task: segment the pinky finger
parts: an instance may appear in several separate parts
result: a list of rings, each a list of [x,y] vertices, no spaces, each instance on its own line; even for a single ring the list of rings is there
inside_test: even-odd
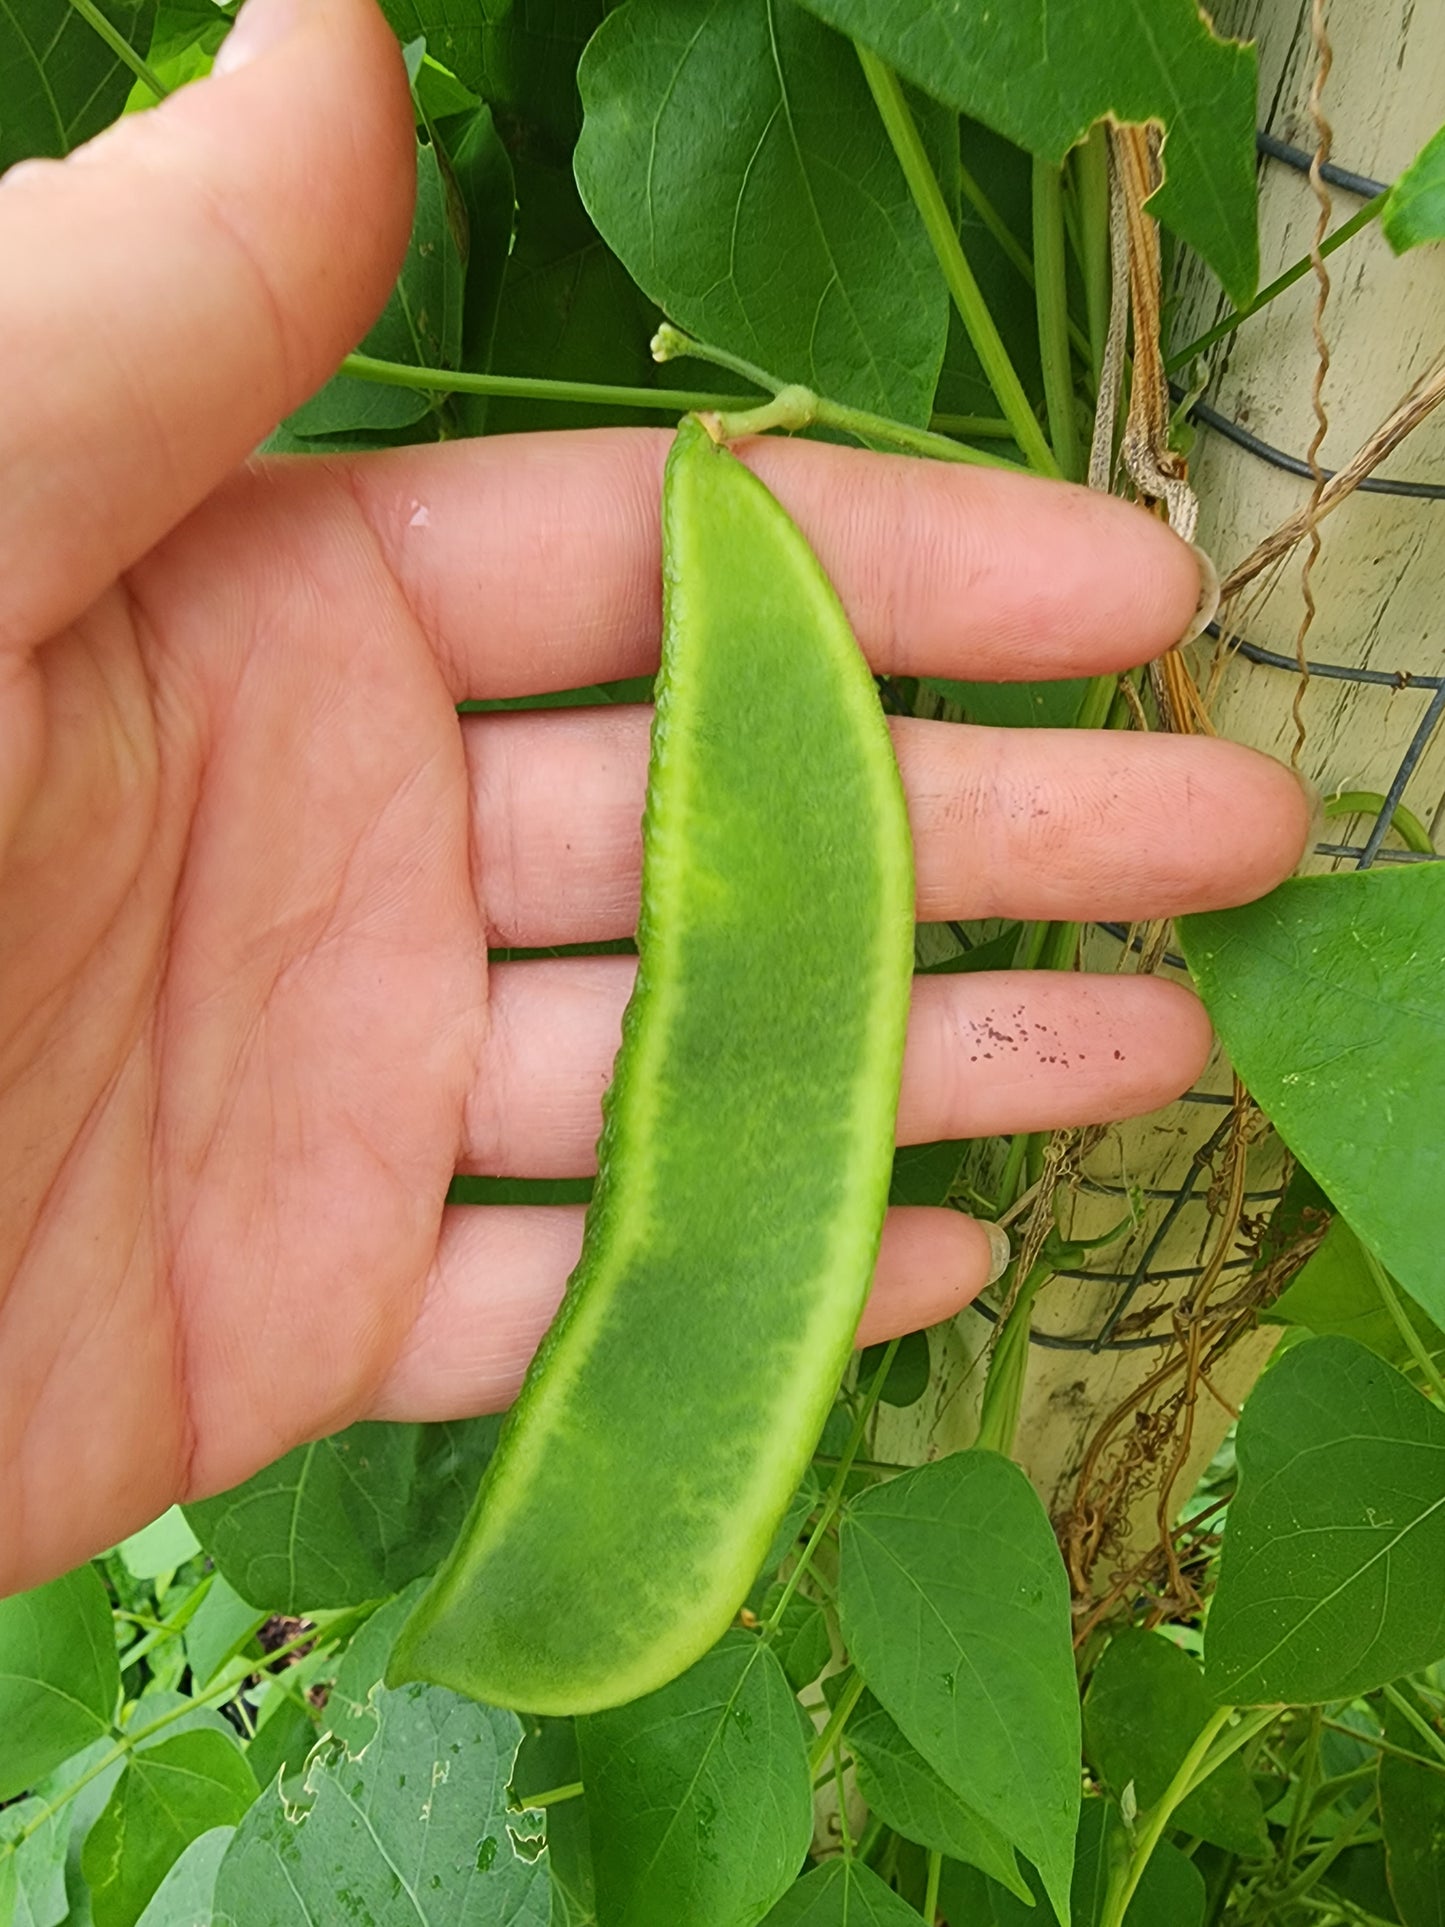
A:
[[[365,1416],[392,1421],[437,1421],[503,1410],[516,1398],[525,1370],[560,1302],[565,1282],[581,1251],[583,1207],[451,1207],[445,1215],[438,1251],[418,1318]],[[856,1333],[858,1345],[872,1344],[947,1319],[968,1304],[999,1273],[1006,1258],[999,1233],[961,1214],[939,1208],[911,1207],[889,1210],[869,1300]]]

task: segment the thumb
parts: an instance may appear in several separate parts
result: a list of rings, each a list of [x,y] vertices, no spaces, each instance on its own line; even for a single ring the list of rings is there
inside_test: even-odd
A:
[[[0,258],[8,264],[0,316],[0,365],[7,373],[0,422],[0,695],[28,649],[74,617],[207,494],[281,418],[324,381],[382,307],[405,250],[414,184],[412,116],[397,42],[371,0],[248,0],[213,75],[148,112],[129,117],[63,162],[25,163],[0,181]]]

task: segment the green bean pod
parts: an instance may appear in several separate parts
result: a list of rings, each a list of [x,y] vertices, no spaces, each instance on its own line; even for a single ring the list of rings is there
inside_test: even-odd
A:
[[[796,526],[753,474],[692,418],[677,431],[663,490],[664,628],[646,805],[638,973],[611,1082],[582,1254],[555,1320],[535,1358],[456,1547],[402,1629],[389,1680],[426,1679],[500,1706],[558,1715],[600,1710],[661,1687],[703,1654],[736,1614],[818,1440],[867,1295],[886,1207],[913,954],[912,855],[901,783],[875,687],[835,592]]]

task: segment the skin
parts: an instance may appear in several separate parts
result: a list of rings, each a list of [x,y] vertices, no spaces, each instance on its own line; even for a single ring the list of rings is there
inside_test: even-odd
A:
[[[646,429],[501,439],[322,464],[248,461],[268,427],[321,383],[382,305],[406,243],[412,187],[410,109],[396,44],[368,0],[250,0],[249,57],[63,162],[22,166],[0,182],[0,361],[9,376],[0,425],[0,1298],[0,1593],[40,1583],[147,1521],[172,1501],[230,1486],[295,1444],[366,1416],[418,1420],[499,1408],[512,1396],[581,1243],[578,1211],[444,1209],[454,1171],[553,1176],[588,1172],[631,966],[616,957],[491,967],[488,945],[559,945],[626,934],[636,913],[647,714],[629,709],[456,719],[455,703],[633,676],[656,662],[659,612],[657,501],[667,433]],[[1143,512],[1058,485],[773,440],[745,452],[819,550],[877,670],[963,677],[1075,676],[1142,662],[1179,636],[1198,597],[1193,555]],[[1247,901],[1293,869],[1307,836],[1308,804],[1287,770],[1227,742],[959,730],[912,720],[895,728],[918,854],[920,917],[1136,918]],[[902,1142],[1120,1118],[1166,1103],[1200,1072],[1209,1028],[1187,991],[1154,980],[996,976],[931,980],[915,994],[899,1128]],[[863,1340],[945,1318],[982,1288],[989,1258],[983,1231],[960,1215],[913,1209],[891,1215]],[[1022,1011],[1037,1032],[978,1072],[979,1038]]]

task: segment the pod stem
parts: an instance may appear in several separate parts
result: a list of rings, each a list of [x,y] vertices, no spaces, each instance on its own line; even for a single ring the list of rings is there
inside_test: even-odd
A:
[[[666,322],[655,333],[651,344],[653,359],[661,363],[684,356],[716,365],[770,392],[772,401],[738,411],[706,412],[701,418],[714,439],[723,443],[778,426],[792,431],[811,426],[832,428],[868,443],[879,443],[909,453],[954,462],[1018,470],[1021,464],[946,436],[820,396],[802,385],[785,383],[727,350],[694,338]]]

